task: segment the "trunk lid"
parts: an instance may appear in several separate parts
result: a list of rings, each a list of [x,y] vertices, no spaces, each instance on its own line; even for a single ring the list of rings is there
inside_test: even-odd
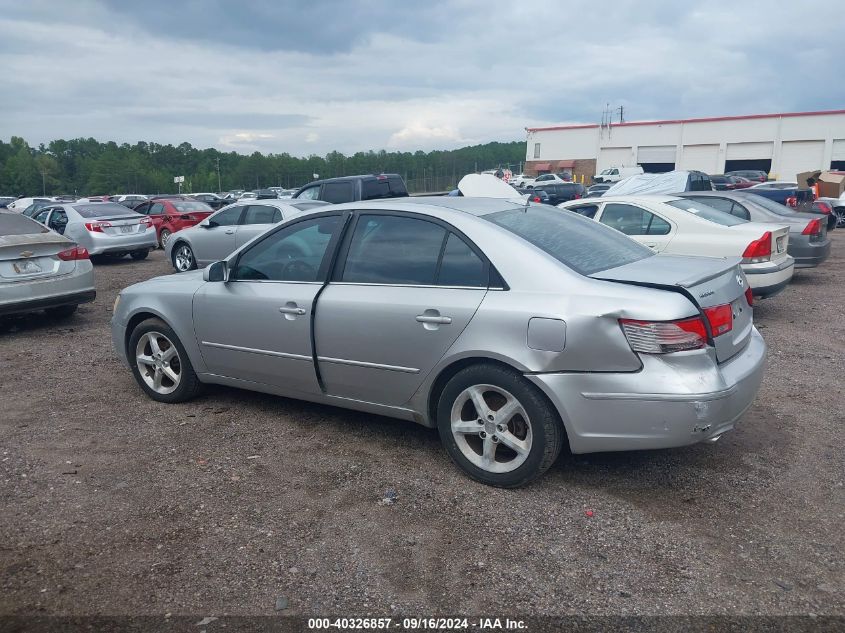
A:
[[[789,238],[789,225],[750,222],[729,227],[729,229],[737,233],[742,233],[747,235],[749,244],[753,241],[760,238],[767,231],[771,233],[771,261],[775,263],[780,263],[788,257],[787,251]]]
[[[741,351],[750,340],[753,324],[752,311],[747,302],[745,295],[748,283],[739,265],[741,258],[717,258],[665,255],[656,255],[615,268],[595,273],[589,277],[602,280],[663,289],[684,294],[699,310],[704,317],[704,309],[724,305],[731,305],[732,325],[731,330],[712,339],[719,363],[725,362]]]
[[[73,242],[54,232],[33,234],[0,236],[0,283],[15,283],[72,273],[75,269],[77,262],[60,260],[56,254],[74,247]]]

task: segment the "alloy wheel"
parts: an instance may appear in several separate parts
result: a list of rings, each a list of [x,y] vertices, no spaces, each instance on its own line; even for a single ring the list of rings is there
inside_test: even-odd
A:
[[[167,229],[162,229],[160,236],[160,243],[162,248],[166,247],[167,242],[171,236],[171,232]]]
[[[140,376],[149,388],[159,394],[170,394],[178,388],[181,380],[182,363],[177,349],[171,340],[160,332],[150,331],[141,336],[136,346],[136,363]]]
[[[530,419],[521,403],[509,392],[495,385],[483,384],[469,387],[460,393],[451,407],[451,430],[455,441],[462,454],[475,466],[492,473],[507,473],[519,468],[526,460],[531,452],[533,437]]]
[[[194,262],[193,254],[191,249],[187,244],[182,244],[177,247],[174,256],[174,260],[175,266],[181,273],[192,269]]]

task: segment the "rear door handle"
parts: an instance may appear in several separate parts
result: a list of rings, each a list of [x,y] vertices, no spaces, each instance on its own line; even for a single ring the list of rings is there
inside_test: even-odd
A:
[[[421,323],[428,324],[434,324],[443,325],[452,323],[452,318],[447,316],[437,316],[423,314],[423,315],[416,315],[416,321]]]
[[[233,230],[227,230],[226,229],[225,234],[230,235],[234,234],[236,232]]]

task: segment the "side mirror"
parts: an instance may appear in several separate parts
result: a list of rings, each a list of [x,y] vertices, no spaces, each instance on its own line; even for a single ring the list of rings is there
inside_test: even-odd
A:
[[[207,282],[226,282],[228,279],[228,270],[226,261],[217,261],[206,267],[203,271],[203,280]]]
[[[203,220],[197,225],[203,228],[209,228],[213,226],[215,224],[208,218],[207,218]]]

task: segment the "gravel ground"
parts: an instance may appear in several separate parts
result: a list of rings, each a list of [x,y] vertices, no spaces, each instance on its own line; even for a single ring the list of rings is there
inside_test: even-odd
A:
[[[160,250],[143,262],[123,261],[97,265],[98,298],[63,323],[32,316],[0,334],[2,415],[0,426],[0,615],[273,614],[279,596],[288,600],[291,615],[584,614],[845,614],[845,479],[842,391],[845,299],[841,271],[845,262],[845,231],[835,231],[832,256],[821,268],[796,272],[792,285],[780,296],[759,302],[754,316],[770,347],[767,376],[756,402],[737,429],[717,443],[675,450],[561,457],[546,475],[527,489],[507,491],[485,487],[462,476],[442,451],[436,432],[403,422],[223,387],[182,406],[157,404],[145,397],[111,352],[109,312],[117,292],[128,284],[171,271]],[[395,504],[381,502],[389,488],[396,491]]]

